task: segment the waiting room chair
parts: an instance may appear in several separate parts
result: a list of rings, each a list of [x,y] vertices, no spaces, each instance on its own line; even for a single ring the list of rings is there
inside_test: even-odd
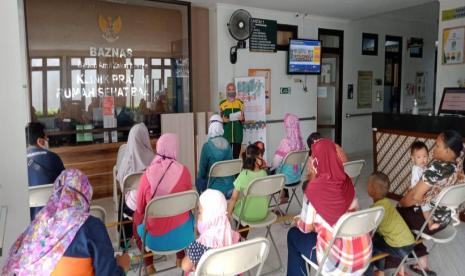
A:
[[[117,196],[118,192],[117,193],[119,184],[116,178],[117,176],[118,169],[123,158],[127,150],[127,144],[123,144],[119,147],[116,160],[116,164],[113,167],[113,200],[115,208],[115,210],[118,210],[118,200]]]
[[[354,187],[356,184],[364,166],[366,162],[364,161],[366,160],[356,160],[354,161],[350,161],[343,164],[345,173],[352,179]]]
[[[122,184],[121,182],[121,196],[119,216],[119,221],[122,222],[124,217],[123,206],[124,206],[125,198],[126,193],[132,190],[137,190],[138,187],[140,182],[140,178],[142,177],[143,173],[144,172],[138,172],[136,173],[130,174],[124,177],[123,182]],[[118,239],[120,239],[122,233],[123,239],[126,245],[127,240],[125,231],[123,225],[119,225],[119,235]],[[131,238],[130,236],[129,239]]]
[[[241,214],[238,216],[233,213],[233,218],[237,221],[237,225],[236,229],[238,229],[241,224],[245,226],[249,226],[251,228],[267,228],[265,239],[269,236],[275,250],[277,254],[279,262],[279,267],[273,271],[282,270],[283,266],[279,251],[271,232],[271,227],[275,222],[278,218],[276,214],[269,210],[266,218],[261,221],[248,221],[243,219],[243,214],[248,198],[253,197],[267,197],[269,198],[282,190],[284,185],[285,179],[284,175],[278,174],[279,175],[274,175],[257,178],[252,181],[247,189],[239,196],[242,198],[241,205],[242,203]]]
[[[262,270],[264,263],[267,258],[270,248],[269,241],[265,238],[256,238],[229,246],[216,249],[211,249],[204,253],[197,265],[195,276],[202,276],[206,275],[213,276],[228,276],[239,275],[250,270],[258,265],[257,273],[254,275],[259,276]]]
[[[241,172],[243,163],[241,159],[232,159],[234,160],[219,161],[214,163],[211,167],[209,173],[207,185],[207,190],[210,186],[210,181],[212,177],[223,177],[234,176],[240,173]]]
[[[46,205],[49,199],[53,192],[54,186],[54,184],[44,184],[46,185],[41,185],[29,187],[29,206],[30,208],[35,207],[42,207]]]
[[[99,219],[105,224],[106,218],[106,212],[104,208],[100,206],[96,205],[94,205],[90,207],[90,214],[95,217]]]
[[[300,151],[293,151],[288,153],[285,157],[282,163],[284,165],[300,165],[301,167],[299,172],[300,178],[298,182],[287,185],[285,184],[283,188],[289,191],[290,196],[284,214],[288,215],[287,214],[294,197],[296,199],[300,207],[302,207],[302,204],[298,197],[296,193],[297,189],[301,187],[303,183],[303,171],[305,170],[309,156],[309,150],[302,150]]]
[[[150,249],[144,244],[147,236],[147,220],[154,218],[163,218],[176,216],[189,211],[193,211],[197,208],[199,197],[198,193],[192,190],[183,192],[176,193],[154,198],[147,204],[143,221],[144,227],[144,231],[142,237],[142,246],[145,250],[150,251],[155,255],[171,255],[175,254],[179,251],[185,249],[190,244],[186,244],[185,247],[169,251],[158,251]],[[172,267],[156,272],[159,273],[172,269],[177,267]],[[142,266],[140,269],[140,275],[142,271]],[[141,260],[143,260],[142,256]]]
[[[381,222],[384,214],[384,208],[379,206],[355,212],[347,213],[341,217],[333,228],[333,237],[323,255],[319,264],[314,263],[310,259],[303,255],[302,256],[306,263],[307,275],[311,275],[310,271],[312,267],[317,271],[315,275],[331,275],[324,272],[323,269],[329,255],[330,250],[337,239],[342,238],[349,238],[359,236],[366,234],[370,234],[375,231],[378,226]],[[359,272],[364,272],[369,266],[369,264],[364,268]]]
[[[457,222],[454,226],[454,222],[453,219],[447,227],[440,231],[432,235],[424,233],[424,230],[428,227],[428,223],[433,217],[435,210],[439,207],[447,207],[451,210],[453,214],[462,203],[465,202],[465,183],[456,185],[444,188],[438,196],[437,201],[430,213],[429,217],[425,221],[420,230],[415,230],[413,231],[416,236],[416,241],[421,239],[434,241],[432,242],[437,243],[442,243],[442,244],[450,242],[454,239],[457,234],[456,226],[459,224]],[[401,267],[407,260],[408,255],[402,261],[396,271],[395,275],[397,274]],[[413,250],[412,253],[415,260],[418,264],[418,258]],[[423,274],[427,275],[425,271],[422,269]]]

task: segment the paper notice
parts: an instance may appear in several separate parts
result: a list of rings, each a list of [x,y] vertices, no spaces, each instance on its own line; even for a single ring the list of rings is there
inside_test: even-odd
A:
[[[232,121],[239,121],[241,116],[241,111],[237,111],[239,112],[231,113],[229,116],[229,120]]]

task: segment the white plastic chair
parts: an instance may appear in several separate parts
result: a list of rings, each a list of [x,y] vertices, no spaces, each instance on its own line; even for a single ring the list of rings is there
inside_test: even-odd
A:
[[[241,204],[242,204],[241,213],[239,216],[233,213],[233,218],[237,221],[237,225],[236,230],[241,225],[248,226],[251,228],[265,228],[267,229],[265,237],[266,239],[269,235],[274,248],[277,254],[279,262],[279,267],[273,271],[282,270],[282,261],[279,252],[278,248],[275,242],[270,229],[272,225],[278,219],[277,215],[269,210],[266,218],[261,221],[248,221],[243,219],[243,213],[245,209],[246,204],[249,197],[266,197],[270,198],[272,196],[276,193],[281,191],[284,185],[285,179],[284,175],[278,174],[254,179],[250,184],[243,194],[240,195],[242,199]]]
[[[106,212],[104,208],[100,206],[94,205],[90,207],[90,214],[95,217],[99,219],[105,224],[106,220]]]
[[[257,238],[242,242],[226,247],[215,249],[211,249],[205,252],[201,258],[198,264],[195,272],[195,276],[202,276],[206,275],[213,276],[231,276],[240,274],[248,271],[257,266],[259,266],[255,275],[259,276],[269,253],[270,248],[269,241],[264,238]]]
[[[332,275],[330,274],[324,273],[323,268],[333,245],[338,238],[349,238],[369,234],[376,229],[381,222],[384,214],[384,208],[379,206],[355,212],[347,213],[340,217],[337,223],[333,228],[333,238],[329,243],[319,264],[313,262],[305,256],[301,255],[306,263],[307,275],[311,275],[310,271],[312,267],[317,271],[315,275]],[[358,272],[364,272],[370,266],[368,265]]]
[[[143,221],[144,227],[142,238],[142,247],[147,251],[151,251],[155,255],[171,255],[175,254],[179,251],[185,249],[188,245],[182,248],[178,248],[174,250],[166,251],[159,251],[153,250],[146,246],[145,242],[147,234],[147,219],[156,218],[163,218],[176,216],[196,209],[198,204],[199,197],[196,191],[191,190],[189,191],[182,192],[154,198],[147,204]],[[160,273],[177,267],[171,267],[157,272]],[[141,276],[142,268],[141,266],[139,273]],[[141,265],[143,261],[143,255],[141,258]]]
[[[293,151],[288,153],[285,157],[282,163],[284,165],[299,165],[301,166],[299,174],[300,174],[300,181],[296,183],[289,185],[284,185],[284,188],[292,193],[289,199],[286,209],[284,213],[287,214],[294,197],[296,199],[300,207],[302,207],[302,204],[298,197],[296,193],[297,189],[301,187],[303,183],[303,179],[302,174],[306,167],[309,155],[309,150],[302,150],[300,151]]]
[[[345,173],[353,180],[353,185],[355,186],[361,173],[364,166],[366,162],[364,161],[366,160],[356,160],[354,161],[350,161],[343,164]]]
[[[42,207],[46,205],[49,199],[53,192],[54,186],[54,184],[44,184],[46,185],[41,185],[29,187],[29,207]]]
[[[231,160],[228,160],[215,162],[211,167],[209,173],[207,185],[207,190],[210,186],[210,181],[212,177],[224,177],[233,176],[238,174],[241,172],[243,163],[241,159],[235,159]]]
[[[117,194],[118,184],[119,184],[116,178],[117,176],[118,169],[123,158],[127,150],[127,144],[123,144],[119,147],[116,160],[116,164],[113,167],[113,199],[115,210],[118,210],[118,203]]]
[[[119,222],[123,221],[124,214],[123,209],[125,198],[126,193],[132,190],[137,190],[138,187],[140,182],[140,178],[142,177],[143,173],[144,172],[138,172],[136,173],[130,174],[124,177],[123,182],[120,188],[122,192],[121,191],[121,196],[119,218]],[[120,239],[122,233],[125,244],[127,240],[125,231],[123,225],[119,225],[119,235],[118,239]]]
[[[442,244],[450,242],[454,239],[457,234],[456,226],[459,222],[454,225],[453,221],[444,229],[436,233],[431,235],[424,233],[424,230],[428,227],[428,223],[433,217],[434,212],[439,206],[443,207],[447,207],[454,213],[457,209],[465,200],[465,183],[452,186],[443,189],[437,198],[437,202],[431,211],[429,217],[425,221],[420,230],[412,230],[416,235],[416,242],[420,239],[430,240],[436,243],[442,243]],[[401,266],[408,260],[406,255],[397,269],[396,273],[400,270]],[[418,258],[413,250],[412,254],[413,256],[418,264]],[[419,266],[421,269],[424,275],[427,275],[425,271]]]

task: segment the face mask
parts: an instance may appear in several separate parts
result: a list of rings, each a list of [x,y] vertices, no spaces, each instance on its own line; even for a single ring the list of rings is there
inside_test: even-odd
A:
[[[227,92],[227,97],[230,98],[235,98],[236,96],[236,92]]]
[[[44,142],[42,148],[46,149],[47,151],[49,148],[49,143],[47,139],[44,139]]]
[[[197,229],[199,233],[200,234],[201,234],[206,230],[206,226],[205,223],[203,223],[200,219],[197,223]]]

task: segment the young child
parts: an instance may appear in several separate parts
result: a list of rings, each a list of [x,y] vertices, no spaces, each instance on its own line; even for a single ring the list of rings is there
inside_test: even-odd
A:
[[[261,164],[259,156],[260,155],[260,151],[258,147],[252,144],[248,146],[242,156],[243,160],[243,169],[234,182],[234,190],[231,198],[228,204],[228,215],[234,213],[237,217],[241,216],[241,219],[244,219],[248,221],[262,221],[268,214],[268,201],[267,197],[252,197],[247,199],[246,204],[243,203],[243,198],[239,199],[240,194],[243,194],[253,180],[257,178],[267,176],[266,171],[261,168]],[[248,231],[241,231],[241,237],[247,237]]]
[[[370,175],[368,179],[367,191],[374,203],[371,207],[379,206],[383,207],[385,211],[384,216],[373,238],[373,256],[381,252],[389,253],[392,258],[401,259],[403,258],[411,252],[414,246],[415,240],[409,228],[393,204],[386,197],[390,185],[388,176],[383,173],[375,172]],[[378,261],[374,264],[378,269],[377,275],[384,275],[384,259]],[[398,275],[404,276],[404,269],[402,267]]]
[[[420,141],[416,141],[414,142],[413,142],[410,148],[411,154],[411,158],[414,165],[413,164],[411,175],[411,187],[409,188],[413,188],[418,182],[421,178],[422,175],[425,170],[428,163],[428,156],[429,154],[428,149],[425,143]]]
[[[219,191],[211,189],[208,189],[202,193],[199,199],[199,214],[197,222],[197,228],[200,236],[187,247],[187,254],[182,261],[182,269],[185,271],[186,275],[195,270],[195,268],[203,254],[208,250],[231,245],[239,241],[240,236],[237,232],[232,230],[227,214],[227,203],[223,194]]]

